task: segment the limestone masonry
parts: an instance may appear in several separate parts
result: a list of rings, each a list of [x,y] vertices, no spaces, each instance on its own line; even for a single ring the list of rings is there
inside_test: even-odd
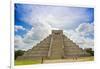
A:
[[[64,35],[62,30],[52,30],[52,34],[51,34],[35,46],[31,49],[29,49],[29,50],[25,52],[23,56],[19,56],[18,59],[59,59],[70,58],[83,57],[91,55],[87,53],[81,48],[79,48],[79,46],[71,40]]]

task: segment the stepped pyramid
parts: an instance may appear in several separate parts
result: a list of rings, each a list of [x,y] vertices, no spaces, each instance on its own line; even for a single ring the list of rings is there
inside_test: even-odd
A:
[[[39,59],[43,58],[48,59],[59,59],[68,58],[79,57],[83,57],[91,55],[87,53],[81,48],[79,48],[79,46],[71,40],[64,35],[62,30],[52,30],[52,34],[51,34],[35,46],[31,49],[29,49],[29,50],[25,52],[23,56],[20,56],[16,59]]]

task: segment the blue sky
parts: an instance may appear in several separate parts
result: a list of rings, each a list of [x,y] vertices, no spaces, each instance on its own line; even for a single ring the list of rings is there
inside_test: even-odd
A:
[[[94,10],[93,8],[79,7],[74,7],[60,6],[56,6],[42,5],[26,4],[15,4],[15,10],[14,8],[15,18],[15,26],[14,24],[15,32],[15,49],[22,49],[26,50],[30,48],[40,41],[44,38],[48,36],[51,32],[51,30],[56,29],[58,30],[59,29],[63,30],[65,35],[71,39],[81,47],[83,48],[87,48],[89,47],[93,48],[94,46]]]

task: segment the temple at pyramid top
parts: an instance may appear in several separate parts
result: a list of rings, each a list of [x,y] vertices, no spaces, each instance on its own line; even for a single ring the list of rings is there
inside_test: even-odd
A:
[[[84,50],[81,48],[69,38],[63,34],[63,30],[52,30],[52,33],[45,38],[43,38],[45,39],[41,41],[35,46],[33,46],[33,48],[25,52],[23,56],[18,57],[18,59],[39,59],[43,58],[48,59],[60,59],[67,58],[80,57],[87,56],[91,55],[89,54]]]
[[[56,34],[55,35],[59,34],[63,34],[63,30],[52,30],[52,34]]]
[[[52,30],[52,33],[63,33],[63,30]]]

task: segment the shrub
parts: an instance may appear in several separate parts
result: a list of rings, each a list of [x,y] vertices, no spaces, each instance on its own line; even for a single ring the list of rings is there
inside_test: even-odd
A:
[[[91,56],[94,56],[94,50],[93,52],[92,48],[86,48],[86,50],[85,48],[86,52],[91,54]]]
[[[18,56],[22,56],[23,55],[25,51],[21,50],[18,50],[13,53],[15,53],[14,57],[15,55],[15,60],[16,60]]]

